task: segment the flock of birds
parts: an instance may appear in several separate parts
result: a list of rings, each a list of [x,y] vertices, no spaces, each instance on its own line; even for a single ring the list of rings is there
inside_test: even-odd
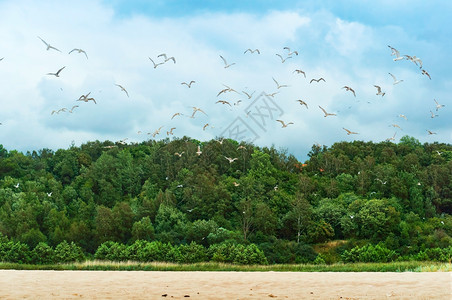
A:
[[[431,76],[423,67],[422,60],[416,56],[404,55],[402,56],[398,50],[388,45],[391,51],[391,56],[395,56],[394,62],[405,60],[411,61],[420,69],[420,73],[431,80]],[[165,53],[161,53],[155,58],[148,57],[154,69],[167,63],[171,63],[176,64],[176,58]],[[240,92],[233,88],[223,84],[224,87],[217,93],[217,97],[226,95],[229,93],[234,93],[234,95],[246,96],[247,100],[252,99],[255,92],[243,91]],[[284,64],[288,59],[292,60],[300,54],[297,50],[293,50],[288,47],[284,47],[282,54],[278,53],[274,54],[280,59],[280,63]],[[203,109],[193,106],[190,114],[179,112],[172,113],[171,120],[177,117],[187,117],[193,119],[199,114],[208,115]],[[274,97],[279,93],[281,89],[289,88],[289,85],[281,83],[272,76],[272,79],[275,84],[275,91],[271,93],[264,93],[268,97]],[[52,110],[51,115],[63,113],[72,113],[80,105],[74,104],[70,109],[65,107]],[[234,102],[222,99],[218,99],[215,104],[227,105],[230,107],[241,105],[242,98]],[[89,92],[80,96],[76,101],[97,103],[96,99]],[[325,117],[334,117],[338,114],[330,111],[320,105],[317,105]],[[237,63],[228,61],[224,56],[219,55],[225,69],[233,67]],[[38,37],[44,44],[47,51],[51,50],[61,52],[60,50],[38,36]],[[67,66],[63,66],[55,72],[50,72],[45,75],[49,76],[60,77]],[[308,84],[324,84],[327,82],[324,77],[310,79]],[[258,55],[262,53],[259,49],[253,49],[249,48],[242,53],[245,55]],[[69,55],[73,53],[82,54],[88,59],[87,52],[79,48],[74,48],[68,52]],[[348,85],[344,85],[342,89],[356,97],[356,92],[354,88]],[[373,85],[376,89],[376,95],[383,97],[387,94],[379,85]],[[190,89],[198,83],[194,80],[179,83],[189,89]],[[114,83],[115,86],[129,98],[129,92],[122,84]],[[152,135],[153,138],[160,134],[164,126],[161,126],[153,131],[147,132],[147,135]],[[286,128],[295,122],[278,119],[276,121],[280,123],[282,128]],[[387,73],[393,78],[393,85],[397,85],[403,82],[403,79],[398,79],[393,73]],[[305,78],[307,77],[306,72],[301,69],[295,69],[292,73],[297,75],[301,75]],[[434,99],[435,105],[433,109],[437,112],[445,106]],[[177,128],[173,126],[165,132],[167,136],[172,136]],[[305,100],[297,99],[296,102],[308,109],[309,105]],[[355,135],[360,133],[343,127],[347,135]],[[212,124],[206,123],[202,127],[204,131],[208,128],[214,128]],[[437,118],[439,115],[430,110],[430,114],[431,118]],[[233,158],[225,157],[230,163],[234,162],[237,158]],[[394,135],[386,139],[388,141],[395,140],[396,132]],[[198,146],[197,156],[203,154],[199,146]],[[125,145],[127,138],[117,142]],[[390,124],[395,128],[401,129],[399,125],[395,124]],[[428,135],[437,134],[427,129]],[[406,115],[400,114],[399,117],[407,119]],[[180,158],[183,153],[174,153]],[[141,130],[136,134],[142,134]]]

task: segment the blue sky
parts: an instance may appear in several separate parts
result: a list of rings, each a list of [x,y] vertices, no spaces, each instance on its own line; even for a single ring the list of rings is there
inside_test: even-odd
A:
[[[188,136],[201,140],[207,140],[229,134],[240,123],[249,129],[242,139],[252,138],[256,145],[284,148],[301,160],[305,160],[312,145],[317,143],[329,146],[335,142],[359,140],[379,142],[392,137],[396,143],[403,135],[413,136],[423,142],[452,142],[452,132],[450,92],[452,88],[451,63],[449,52],[452,48],[451,1],[354,1],[122,1],[45,1],[0,1],[0,35],[2,39],[0,50],[0,87],[3,92],[0,114],[0,143],[9,150],[16,149],[21,151],[65,148],[94,140],[138,142],[152,138],[152,133],[163,126],[156,139]],[[408,60],[393,61],[388,44],[398,49],[401,54],[419,57],[432,79],[422,74],[419,66]],[[162,62],[161,52],[176,58],[176,64],[171,61],[154,68],[149,58]],[[76,101],[80,96],[89,93],[98,103]],[[276,54],[286,57],[289,53],[284,47],[299,52],[282,63]],[[38,36],[62,51],[48,50]],[[273,105],[274,115],[265,119],[262,115],[272,112],[262,104]],[[203,109],[207,115],[199,113],[192,119],[193,106]],[[404,80],[395,86],[389,72]],[[324,117],[319,105],[337,116]],[[220,55],[235,65],[225,69]],[[238,91],[218,94],[226,85]],[[379,85],[386,94],[382,97],[377,95],[375,85]],[[284,129],[276,119],[294,123]],[[356,97],[345,90],[343,86],[351,86],[356,92]],[[70,52],[74,48],[85,49],[88,59],[82,53]],[[248,48],[260,50],[261,54],[243,53]],[[189,88],[180,83],[191,80],[197,81]],[[257,97],[264,92],[268,94],[277,92],[274,97]],[[59,77],[49,75],[64,66]],[[128,97],[116,84],[124,86],[129,93]],[[287,87],[277,88],[273,78]],[[306,101],[308,108],[301,106],[296,100]],[[297,69],[304,70],[306,77],[293,71]],[[434,99],[444,106],[436,110]],[[345,128],[358,133],[347,136]],[[228,101],[231,105],[217,103],[218,99]],[[326,82],[309,82],[324,77]],[[67,111],[50,114],[62,108]],[[166,134],[174,126],[173,135]],[[182,114],[171,119],[176,111]],[[254,95],[249,100],[245,92]],[[67,112],[75,105],[72,113]]]

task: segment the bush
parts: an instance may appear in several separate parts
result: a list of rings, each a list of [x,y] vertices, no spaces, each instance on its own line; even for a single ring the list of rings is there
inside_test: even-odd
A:
[[[208,256],[207,255],[207,249],[201,245],[197,244],[193,242],[187,245],[181,245],[178,247],[180,252],[181,258],[181,262],[186,263],[194,263],[198,262],[207,261]]]
[[[452,246],[451,246],[447,248],[429,248],[419,252],[416,257],[416,260],[418,260],[446,262],[450,261],[452,258]]]
[[[78,261],[83,261],[85,258],[82,249],[73,242],[69,243],[66,242],[68,241],[64,241],[62,242],[56,246],[55,251],[55,261],[59,263],[66,263]]]
[[[368,244],[362,247],[357,246],[353,248],[349,251],[345,250],[341,256],[342,260],[345,262],[387,262],[394,261],[398,256],[396,252],[387,248],[380,243],[376,245]]]
[[[0,242],[0,261],[7,262],[25,264],[31,262],[31,252],[29,248],[26,244],[19,242],[15,242],[9,241],[7,242]]]
[[[55,262],[55,253],[54,249],[45,243],[44,242],[40,242],[32,251],[31,256],[32,262],[35,264],[51,264]]]

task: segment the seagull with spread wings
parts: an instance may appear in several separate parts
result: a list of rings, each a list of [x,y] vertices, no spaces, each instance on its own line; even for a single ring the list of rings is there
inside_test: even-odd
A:
[[[323,108],[319,105],[319,108],[323,111],[324,115],[324,117],[331,116],[335,116],[337,115],[333,113],[329,113]]]
[[[129,97],[129,95],[126,89],[122,86],[118,84],[114,84],[117,86],[124,92],[126,92],[124,93],[128,96],[126,97]]]
[[[428,76],[428,77],[431,81],[431,77],[429,73],[424,69],[422,69],[422,75],[424,75]]]
[[[347,135],[355,134],[359,134],[357,132],[353,132],[345,128],[343,128],[347,133]]]
[[[257,52],[259,55],[260,53],[259,49],[257,49],[253,50],[249,48],[250,49],[248,49],[243,53],[246,54],[248,52],[253,53]]]
[[[382,92],[381,87],[377,85],[375,85],[373,86],[377,88],[377,92],[376,95],[381,95],[383,97],[385,94],[385,92]]]
[[[397,79],[392,73],[388,73],[393,79],[394,80],[393,85],[395,85],[399,83],[403,82],[403,80],[397,80]]]
[[[436,104],[436,111],[437,111],[441,108],[446,106],[443,104],[439,104],[436,100],[435,98],[434,101]]]
[[[153,59],[149,57],[148,57],[151,62],[153,63],[154,67],[155,70],[159,65],[163,65],[165,63],[163,62],[159,63],[155,63]]]
[[[53,76],[59,77],[60,72],[65,68],[65,66],[61,68],[55,73],[47,73],[47,75],[55,75]]]
[[[46,46],[47,47],[46,50],[50,50],[51,49],[61,52],[60,50],[52,46],[48,43],[38,36],[38,37]]]
[[[219,100],[215,103],[218,104],[216,103],[226,104],[232,107],[230,103],[227,101],[223,100]]]
[[[224,67],[224,68],[228,68],[233,65],[235,64],[235,62],[230,64],[227,63],[226,59],[222,56],[220,54],[220,57],[223,61],[225,66]]]
[[[282,128],[285,128],[289,126],[287,125],[293,124],[295,123],[291,122],[290,122],[286,124],[283,120],[276,120],[276,121],[281,123],[282,124]]]
[[[249,98],[247,99],[251,99],[253,95],[255,92],[254,90],[251,94],[250,94],[244,91],[241,91]]]
[[[193,112],[191,118],[194,118],[196,112],[199,112],[197,111],[204,113],[207,117],[207,115],[202,109],[195,107],[191,107],[193,108]]]
[[[76,48],[75,48],[68,53],[69,54],[70,54],[75,51],[79,53],[83,53],[86,57],[88,59],[87,53],[82,49]]]
[[[293,71],[293,73],[302,74],[303,74],[306,79],[306,75],[304,71],[300,69],[297,69]]]
[[[273,80],[277,86],[277,89],[279,89],[283,87],[288,87],[288,85],[281,85],[272,77]]]
[[[356,98],[356,96],[355,91],[350,87],[349,86],[345,86],[342,88],[347,90],[345,91],[351,91]]]
[[[322,81],[326,82],[324,78],[322,77],[318,79],[311,79],[310,83],[312,83],[314,81],[318,82]]]
[[[306,102],[302,100],[295,100],[301,104],[299,105],[305,105],[308,110],[308,106]]]
[[[231,158],[224,156],[229,162],[230,163],[231,163],[238,159],[239,158]]]
[[[274,54],[279,57],[280,57],[281,61],[281,63],[283,63],[288,59],[293,57],[291,56],[287,56],[289,57],[284,58],[279,54]]]
[[[191,88],[191,85],[196,82],[193,80],[192,79],[189,83],[185,82],[182,82],[181,85],[185,85],[189,88]]]

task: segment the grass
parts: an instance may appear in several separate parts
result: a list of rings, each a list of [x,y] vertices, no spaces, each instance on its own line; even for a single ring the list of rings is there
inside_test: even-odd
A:
[[[31,270],[94,270],[105,271],[109,270],[120,271],[226,271],[249,272],[266,272],[270,271],[279,272],[452,272],[452,264],[448,263],[411,261],[386,263],[353,263],[345,264],[341,263],[328,265],[298,264],[253,265],[238,265],[212,262],[208,262],[189,264],[182,264],[159,262],[152,262],[146,263],[129,261],[125,262],[117,262],[90,260],[86,262],[66,264],[44,265],[16,264],[12,263],[0,263],[0,269]]]

